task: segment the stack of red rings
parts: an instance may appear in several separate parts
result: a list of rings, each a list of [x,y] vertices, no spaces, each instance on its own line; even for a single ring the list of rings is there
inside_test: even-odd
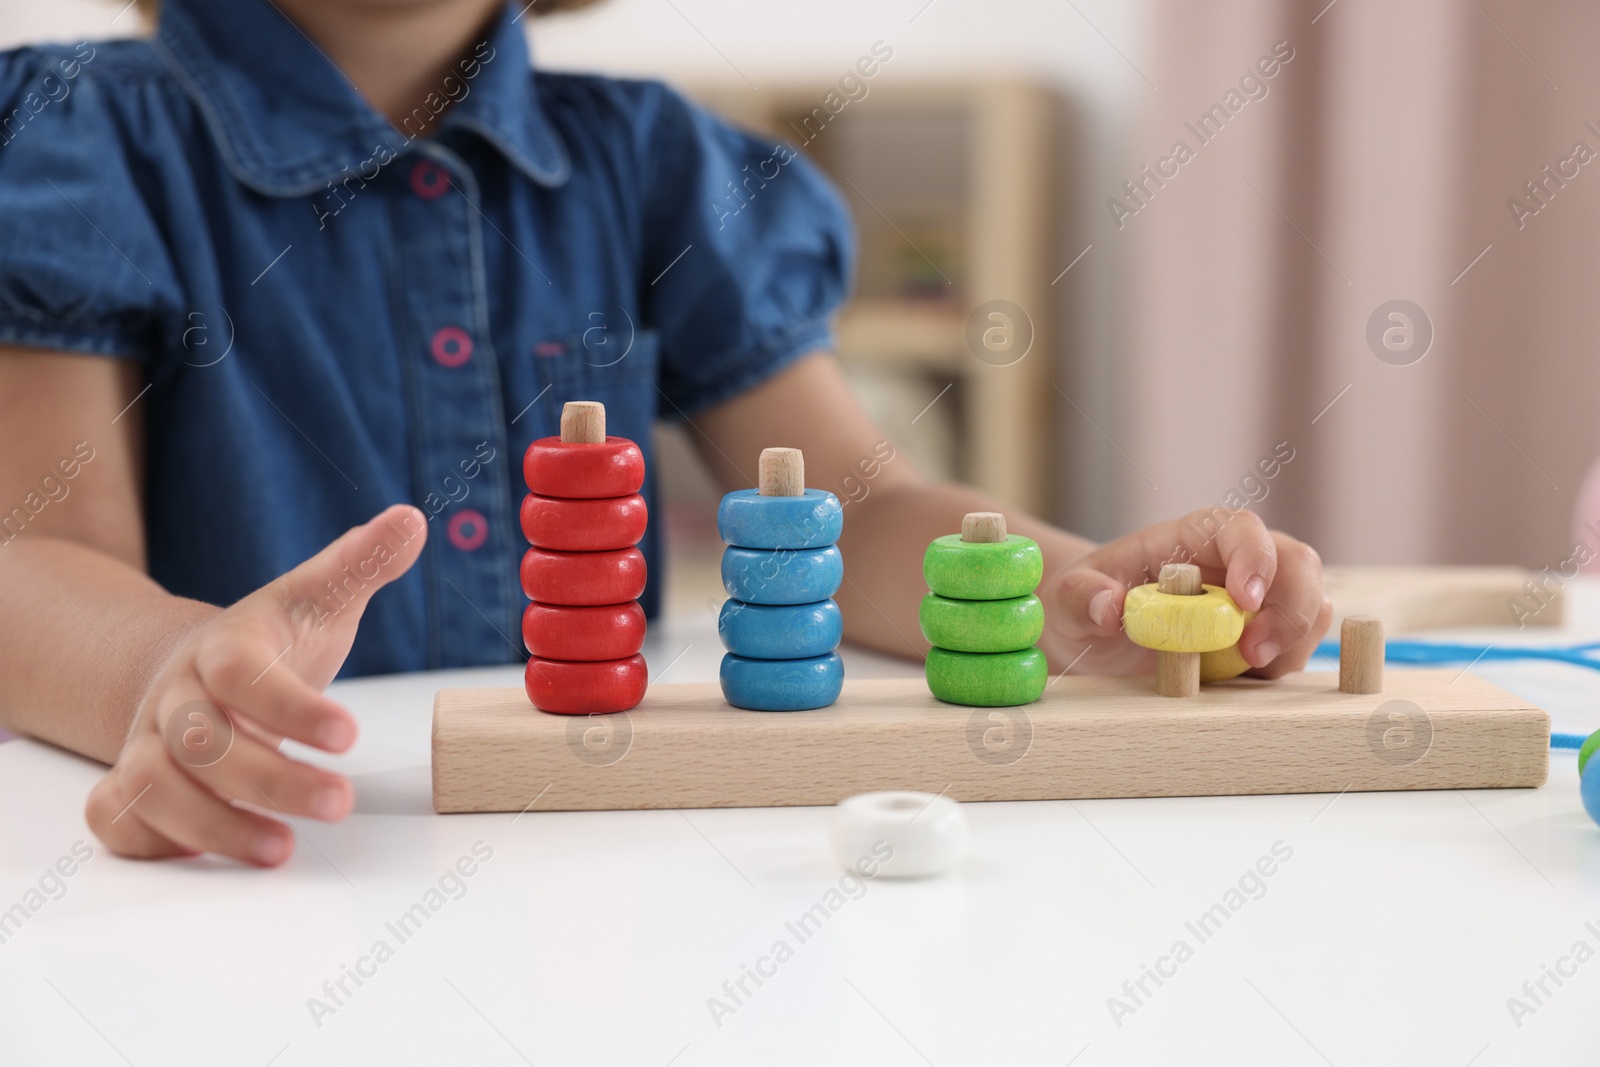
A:
[[[542,711],[564,714],[592,714],[625,711],[638,705],[646,690],[647,670],[641,651],[646,631],[645,615],[637,600],[646,585],[646,561],[636,546],[647,528],[647,507],[641,494],[645,464],[639,446],[627,439],[603,435],[603,422],[588,444],[568,433],[535,441],[524,455],[524,476],[530,492],[521,506],[521,527],[531,545],[520,566],[523,591],[532,599],[523,616],[523,638],[531,655],[524,677],[529,700]],[[570,423],[564,412],[564,432]]]

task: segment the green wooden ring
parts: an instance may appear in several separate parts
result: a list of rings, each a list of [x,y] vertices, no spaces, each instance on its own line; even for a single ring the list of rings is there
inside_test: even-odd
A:
[[[927,656],[925,671],[930,690],[936,698],[954,704],[985,707],[1015,706],[1035,702],[1042,694],[1048,678],[1048,670],[1044,654],[1036,648],[1002,653],[979,653],[951,651],[934,646]]]
[[[998,653],[1024,650],[1033,646],[1042,636],[1045,620],[1041,601],[1035,594],[1000,600],[958,600],[931,593],[923,598],[919,611],[919,621],[923,635],[932,645],[946,650],[979,653]]]
[[[964,542],[958,533],[937,538],[930,543],[925,554],[923,568],[925,580],[932,592],[944,597],[965,600],[986,600],[1009,599],[1030,594],[1036,589],[1043,576],[1042,554],[1037,543],[1026,537],[1011,535],[1003,542]]]
[[[1578,769],[1581,776],[1587,763],[1596,750],[1600,748],[1600,729],[1589,736],[1580,748],[1578,756]]]

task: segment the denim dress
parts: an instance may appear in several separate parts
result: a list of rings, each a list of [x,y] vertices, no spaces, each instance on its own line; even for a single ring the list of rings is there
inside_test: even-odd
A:
[[[737,131],[658,83],[534,71],[515,4],[502,10],[458,62],[397,126],[378,114],[308,38],[267,0],[166,0],[154,40],[33,47],[0,54],[0,343],[139,361],[145,473],[143,504],[151,575],[173,594],[226,605],[268,582],[393,502],[413,502],[427,518],[428,542],[419,564],[371,601],[344,675],[511,662],[520,657],[521,455],[532,440],[555,433],[564,401],[601,400],[611,432],[648,446],[654,419],[684,419],[746,390],[806,353],[831,347],[830,317],[849,290],[853,235],[840,197],[792,148]],[[658,521],[641,544],[652,570],[645,610],[659,605],[663,546]],[[0,552],[16,535],[25,513],[0,532]],[[653,475],[642,490],[657,505]]]

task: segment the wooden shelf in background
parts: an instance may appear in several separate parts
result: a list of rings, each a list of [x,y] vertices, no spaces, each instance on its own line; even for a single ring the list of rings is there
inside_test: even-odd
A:
[[[917,367],[947,373],[960,372],[966,362],[964,322],[958,312],[952,309],[910,301],[868,299],[855,301],[844,310],[839,319],[840,357],[847,361],[867,365],[887,365]]]
[[[1054,217],[1061,188],[1053,169],[1061,152],[1056,93],[1047,86],[1014,79],[954,78],[922,83],[901,81],[897,75],[872,84],[870,95],[841,111],[822,128],[844,127],[869,115],[873,123],[902,122],[915,126],[942,119],[961,124],[965,131],[949,162],[960,172],[960,197],[949,226],[959,251],[959,305],[949,312],[915,307],[915,301],[883,296],[865,298],[840,316],[841,357],[855,365],[961,375],[964,389],[956,449],[963,457],[964,477],[1009,507],[1049,514],[1052,416],[1058,399],[1049,384],[1065,363],[1052,322],[1059,291],[1050,286],[1063,261],[1056,245]],[[801,146],[847,192],[862,174],[851,175],[836,132],[808,138],[795,122],[812,113],[836,87],[822,82],[772,84],[759,91],[739,82],[691,86],[691,94],[739,124]],[[966,317],[986,301],[1004,299],[1025,310],[1034,339],[1026,357],[1004,367],[983,363],[968,351],[965,338]],[[867,185],[886,222],[911,246],[907,204],[927,191],[910,179],[897,184],[881,176]],[[907,179],[918,177],[908,162],[899,171]]]

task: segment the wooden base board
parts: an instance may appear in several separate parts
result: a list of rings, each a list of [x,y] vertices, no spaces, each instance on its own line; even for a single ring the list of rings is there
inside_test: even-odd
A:
[[[969,708],[936,701],[921,679],[846,681],[841,699],[829,709],[792,713],[751,712],[727,706],[716,684],[654,684],[640,707],[619,716],[570,717],[538,713],[519,689],[442,690],[436,698],[433,728],[434,806],[440,813],[575,810],[826,805],[865,791],[909,789],[980,801],[1539,786],[1547,778],[1549,730],[1547,713],[1485,680],[1453,670],[1388,670],[1382,695],[1341,694],[1331,672],[1302,673],[1272,682],[1243,679],[1207,686],[1193,699],[1154,696],[1151,678],[1061,677],[1036,704],[1010,709]]]
[[[1334,604],[1335,614],[1331,635],[1338,635],[1340,621],[1347,615],[1372,615],[1383,619],[1388,636],[1426,630],[1468,626],[1560,626],[1563,615],[1563,591],[1536,573],[1512,567],[1329,566],[1324,572],[1324,590]],[[1539,598],[1529,597],[1524,584],[1533,579]],[[1512,610],[1515,602],[1526,606],[1522,612]]]

